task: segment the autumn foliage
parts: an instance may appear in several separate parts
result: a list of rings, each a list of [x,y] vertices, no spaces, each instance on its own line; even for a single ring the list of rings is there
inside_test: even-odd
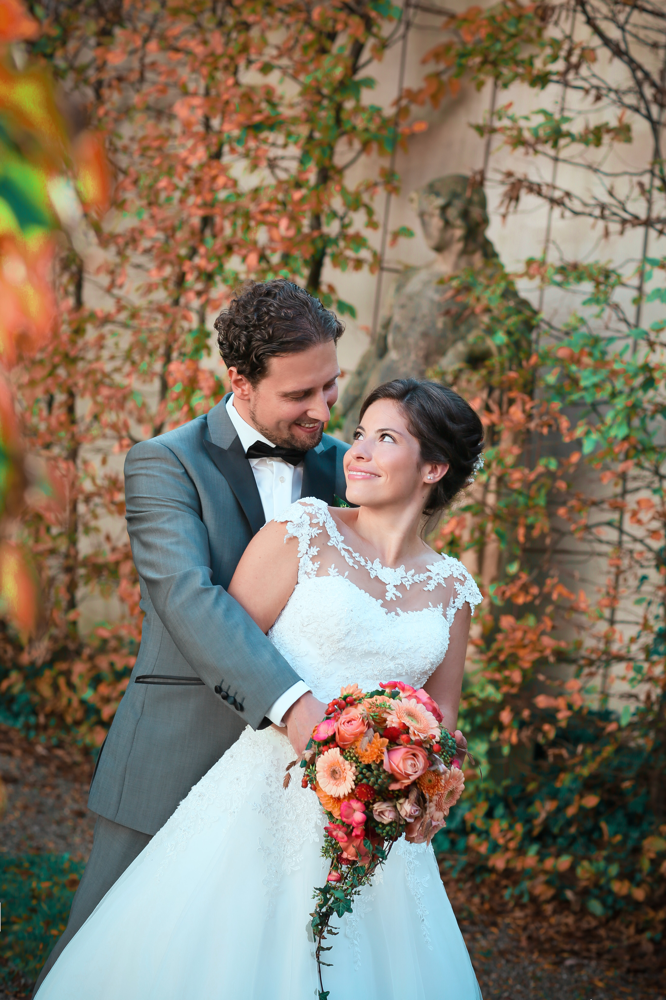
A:
[[[604,232],[662,232],[666,183],[659,144],[636,168],[635,177],[603,190],[606,153],[631,142],[636,121],[657,120],[659,77],[643,52],[640,85],[616,86],[606,69],[610,38],[615,62],[635,67],[640,38],[666,50],[665,14],[646,0],[632,35],[618,32],[617,17],[633,18],[638,5],[589,0],[534,4],[509,0],[448,19],[424,64],[423,79],[389,109],[372,103],[372,65],[401,41],[401,9],[389,3],[217,2],[62,5],[38,26],[16,2],[0,0],[0,44],[11,29],[26,42],[31,62],[19,71],[5,45],[0,73],[0,115],[39,140],[10,150],[33,186],[30,228],[0,212],[1,277],[12,286],[0,320],[6,378],[0,393],[6,531],[0,542],[0,591],[13,611],[0,633],[2,710],[31,732],[71,733],[99,745],[126,685],[140,636],[139,592],[122,519],[122,457],[132,443],[190,419],[219,401],[224,383],[208,363],[211,316],[240,279],[285,275],[308,287],[343,315],[354,310],[335,290],[336,269],[376,270],[377,196],[399,185],[388,160],[397,143],[406,144],[422,105],[438,105],[458,88],[495,81],[498,99],[494,117],[473,124],[480,135],[521,153],[520,166],[475,181],[497,186],[505,222],[524,197],[539,198],[565,218],[584,218]],[[637,266],[549,258],[530,246],[521,274],[459,274],[451,291],[480,316],[504,361],[459,377],[487,424],[486,468],[464,502],[440,528],[435,544],[484,566],[494,552],[461,715],[480,767],[468,776],[473,805],[440,835],[439,849],[484,899],[546,915],[567,929],[623,928],[620,940],[646,963],[655,962],[666,911],[666,672],[664,496],[664,316],[646,321],[643,306],[664,304],[665,260],[645,253]],[[524,318],[508,309],[501,289],[516,278],[563,297],[576,290],[576,306],[558,323],[541,316],[531,357],[506,360],[506,328]],[[603,115],[556,113],[550,95],[565,84],[603,105]],[[86,633],[79,627],[82,594],[113,598],[117,614]],[[583,177],[575,184],[544,183],[541,164],[558,158]],[[45,120],[32,120],[19,99],[27,85],[42,88]],[[567,552],[594,567],[594,586],[582,587],[566,571]],[[511,84],[533,94],[535,111],[522,116],[501,94]],[[46,67],[80,103],[60,112]],[[37,573],[43,612],[10,596],[30,593]],[[101,135],[116,179],[112,194],[97,135]],[[94,132],[72,125],[86,115]]]

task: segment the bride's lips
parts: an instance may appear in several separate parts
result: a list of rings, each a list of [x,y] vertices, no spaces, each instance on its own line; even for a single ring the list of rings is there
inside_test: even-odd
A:
[[[379,478],[379,476],[366,470],[359,468],[350,466],[347,472],[348,479],[367,480],[374,478]]]

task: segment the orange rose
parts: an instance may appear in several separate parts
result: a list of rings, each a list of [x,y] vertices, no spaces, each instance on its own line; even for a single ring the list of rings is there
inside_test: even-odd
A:
[[[351,746],[353,742],[363,736],[367,728],[367,724],[358,708],[354,706],[348,706],[341,714],[336,724],[336,741],[340,747],[345,748]]]
[[[429,760],[427,754],[422,748],[414,746],[404,746],[385,751],[384,758],[384,769],[394,775],[397,780],[388,786],[391,790],[405,787],[413,782],[429,768]]]

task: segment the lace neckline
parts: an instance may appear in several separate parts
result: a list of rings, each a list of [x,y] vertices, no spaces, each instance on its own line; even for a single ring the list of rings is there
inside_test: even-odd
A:
[[[453,560],[447,556],[434,554],[437,561],[427,566],[425,573],[417,573],[415,569],[407,570],[404,564],[398,567],[388,567],[383,565],[377,557],[374,562],[357,552],[346,542],[330,512],[328,505],[323,501],[316,498],[307,498],[297,503],[305,513],[305,506],[317,511],[319,523],[325,527],[329,537],[329,544],[337,549],[352,569],[366,568],[372,579],[376,577],[386,586],[386,601],[396,600],[404,595],[396,588],[403,586],[408,590],[412,585],[424,583],[424,589],[430,591],[450,575],[458,575],[452,564],[460,566],[457,560]]]

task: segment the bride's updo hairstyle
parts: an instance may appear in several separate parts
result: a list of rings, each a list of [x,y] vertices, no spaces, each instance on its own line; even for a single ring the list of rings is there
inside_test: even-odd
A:
[[[423,512],[428,521],[439,515],[468,483],[475,471],[477,460],[482,455],[484,434],[481,420],[466,400],[450,388],[434,381],[410,378],[394,380],[380,385],[370,393],[362,404],[359,421],[372,404],[380,400],[392,400],[400,405],[411,433],[419,442],[423,462],[447,463],[449,467],[446,473],[432,488]]]

